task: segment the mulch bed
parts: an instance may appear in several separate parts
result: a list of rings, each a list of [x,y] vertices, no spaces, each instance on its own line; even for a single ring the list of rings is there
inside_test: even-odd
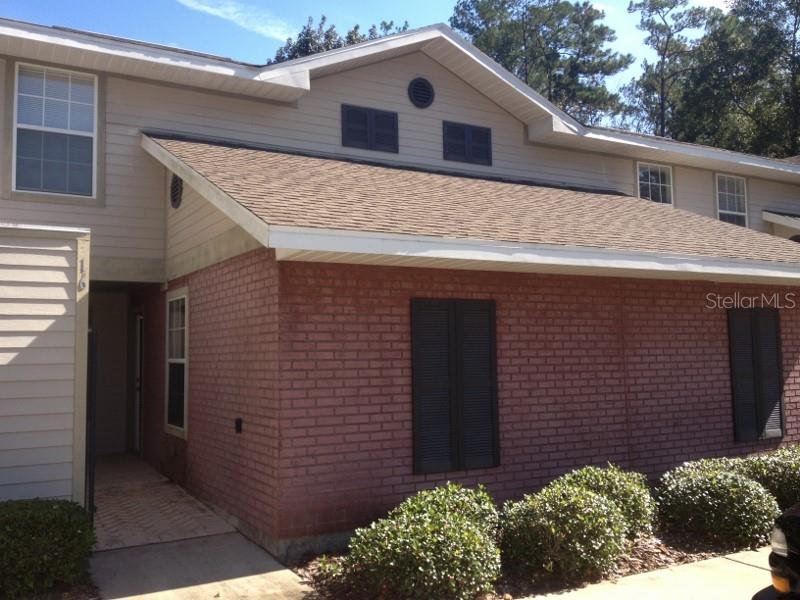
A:
[[[726,550],[699,543],[688,537],[658,534],[658,536],[644,537],[635,541],[630,551],[620,559],[614,569],[606,578],[612,580],[631,575],[703,560],[725,554]],[[508,576],[504,576],[494,585],[497,593],[481,600],[511,600],[533,595],[566,590],[573,586],[557,581],[533,582],[516,580]],[[327,582],[319,574],[319,558],[315,558],[294,569],[301,579],[315,590],[315,597],[323,600],[342,598],[342,591],[329,589]],[[336,556],[328,558],[332,560],[337,560]],[[595,582],[587,581],[583,585]]]

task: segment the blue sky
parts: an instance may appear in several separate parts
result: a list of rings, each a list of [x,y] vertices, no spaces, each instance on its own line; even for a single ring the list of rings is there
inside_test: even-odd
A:
[[[272,56],[288,35],[294,35],[310,15],[317,19],[322,13],[343,32],[358,22],[363,29],[382,20],[408,21],[412,28],[439,22],[447,22],[456,0],[405,0],[398,2],[388,0],[327,2],[318,0],[267,1],[263,0],[143,0],[121,2],[112,0],[0,0],[0,16],[50,25],[59,25],[182,47],[261,64]],[[637,18],[627,13],[628,0],[603,0],[594,3],[596,7],[605,11],[607,23],[617,31],[617,49],[639,56],[648,56],[647,50],[642,47],[642,33],[636,29]],[[609,87],[616,88],[638,72],[635,64],[629,71],[614,78]],[[726,0],[692,0],[693,4],[722,7]]]

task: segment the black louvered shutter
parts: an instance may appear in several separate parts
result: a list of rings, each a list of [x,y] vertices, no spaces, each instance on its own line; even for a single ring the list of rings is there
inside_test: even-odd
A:
[[[444,122],[443,127],[443,156],[445,160],[459,161],[464,162],[468,162],[467,141],[467,129],[465,125],[448,122]]]
[[[497,404],[496,395],[495,324],[494,303],[489,301],[414,299],[412,303],[412,370],[414,434],[414,465],[416,473],[429,473],[496,466],[499,461]]]
[[[778,437],[782,435],[782,379],[780,351],[779,312],[775,309],[730,309],[728,313],[732,386],[734,406],[735,437],[736,441],[752,441],[767,437]]]
[[[477,164],[490,165],[492,161],[491,152],[491,131],[489,128],[477,127],[469,127],[467,130],[467,140],[468,156],[469,162]]]
[[[756,390],[753,344],[752,319],[749,311],[744,309],[731,309],[728,313],[732,389],[734,405],[735,437],[736,441],[750,441],[758,439]]]
[[[496,466],[498,460],[497,435],[495,354],[494,331],[494,303],[485,301],[460,301],[455,304],[456,314],[456,365],[459,376],[457,386],[458,408],[460,412],[458,416],[460,442],[459,447],[460,454],[458,462],[466,469]]]
[[[371,136],[369,149],[374,150],[398,153],[398,113],[375,110],[370,111],[370,112],[370,134]]]
[[[781,408],[782,386],[782,378],[779,323],[779,314],[777,309],[754,309],[755,352],[756,370],[758,374],[758,386],[757,393],[760,436],[765,438],[778,437],[782,436],[782,412]]]
[[[412,376],[413,398],[414,466],[417,473],[441,472],[453,469],[452,456],[452,389],[453,367],[451,359],[451,341],[453,325],[449,300],[413,299],[412,304]]]
[[[347,146],[367,149],[369,145],[369,111],[364,108],[346,105],[342,105],[342,145]]]

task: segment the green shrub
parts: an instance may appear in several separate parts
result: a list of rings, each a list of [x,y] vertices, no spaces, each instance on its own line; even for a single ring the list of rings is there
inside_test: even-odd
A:
[[[483,488],[466,489],[454,483],[434,489],[421,492],[410,498],[391,511],[387,517],[355,532],[342,565],[341,574],[345,585],[352,591],[370,598],[434,599],[472,600],[480,593],[489,592],[500,571],[500,555],[496,539],[499,518],[491,497]]]
[[[740,547],[755,546],[767,540],[775,518],[779,512],[777,502],[762,485],[734,470],[720,468],[727,462],[700,461],[693,463],[687,463],[664,474],[657,491],[658,510],[661,521],[669,529],[693,534],[707,541],[727,546]]]
[[[89,554],[95,539],[89,515],[83,508],[73,502],[50,500],[0,501],[0,586],[0,597],[7,598],[44,592],[57,585],[74,583],[83,579],[87,574]]]
[[[501,548],[504,562],[508,568],[534,580],[551,577],[566,581],[582,581],[605,573],[613,566],[624,549],[627,526],[624,516],[616,504],[607,498],[582,486],[555,481],[535,495],[525,496],[521,501],[506,503],[503,510]]]
[[[765,454],[746,457],[733,460],[733,467],[736,471],[756,481],[765,487],[776,499],[781,509],[789,508],[800,501],[800,455],[795,448],[789,447]]]
[[[655,505],[645,476],[641,473],[627,472],[614,465],[610,464],[605,468],[590,466],[573,471],[558,479],[569,485],[579,485],[604,496],[614,502],[621,511],[627,522],[626,533],[628,537],[633,538],[639,535],[652,533],[655,514]]]

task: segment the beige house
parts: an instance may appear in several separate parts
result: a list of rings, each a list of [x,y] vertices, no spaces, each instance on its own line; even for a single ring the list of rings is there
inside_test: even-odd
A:
[[[620,298],[683,291],[672,307],[705,291],[789,293],[800,281],[800,246],[786,240],[800,235],[800,165],[578,123],[441,24],[289,62],[263,66],[109,36],[0,19],[0,160],[0,499],[48,496],[90,501],[94,456],[130,452],[143,458],[214,506],[271,549],[288,554],[289,540],[313,538],[360,523],[438,472],[463,481],[485,481],[509,497],[522,491],[507,483],[526,464],[513,449],[515,411],[534,415],[537,398],[576,398],[557,387],[547,396],[533,341],[512,361],[518,329],[527,318],[555,322],[532,305],[516,315],[520,295],[578,307],[563,294],[538,288],[545,281],[600,297],[613,286],[621,321],[611,329],[622,337],[630,308]],[[486,325],[487,379],[479,418],[491,431],[461,421],[463,381],[446,408],[458,433],[444,450],[424,436],[433,434],[416,376],[426,365],[411,329],[408,297],[375,322],[346,325],[341,314],[367,318],[371,310],[356,292],[362,284],[378,298],[398,293],[450,299],[438,308],[458,321],[473,308]],[[726,322],[700,305],[688,307],[673,331],[718,327],[686,347],[725,355],[713,365],[715,399],[703,418],[722,423],[716,437],[668,421],[707,445],[674,439],[692,455],[745,451],[798,436],[793,398],[782,389],[796,375],[793,350],[784,342],[782,376],[771,393],[742,389],[728,352]],[[648,454],[639,467],[654,472],[681,458],[673,447],[654,454],[623,431],[622,440],[565,456],[522,483],[531,486],[570,464]],[[342,479],[363,482],[358,491],[334,480],[315,486],[325,456],[351,456],[335,439],[387,462],[341,468]],[[382,437],[378,411],[346,408],[355,396],[406,408],[395,419],[405,428]],[[589,331],[540,332],[542,348],[565,348],[605,326],[573,313],[569,318]],[[687,395],[674,383],[686,365],[653,373],[666,380],[648,396],[664,407]],[[615,364],[625,365],[678,344],[655,334],[640,346],[615,345],[608,352],[648,348]],[[485,454],[468,463],[469,444],[458,435],[485,441]],[[491,308],[454,304],[454,296],[495,302]],[[623,383],[607,381],[609,398],[632,393]],[[780,306],[781,330],[794,333],[792,315]],[[320,505],[333,492],[344,499],[328,513]],[[779,320],[755,317],[749,327],[770,329]],[[393,342],[390,350],[368,336],[381,331]],[[332,288],[338,290],[327,309],[318,305]],[[302,450],[304,438],[325,451]],[[447,456],[424,458],[437,447]],[[331,375],[352,368],[349,379]]]

